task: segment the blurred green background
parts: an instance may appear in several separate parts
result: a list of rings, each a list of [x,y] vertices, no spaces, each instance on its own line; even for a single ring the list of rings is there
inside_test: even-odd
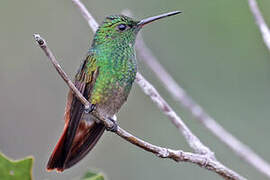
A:
[[[77,165],[61,174],[53,172],[49,173],[45,171],[47,160],[61,133],[64,123],[63,118],[66,96],[68,89],[66,85],[56,72],[43,53],[33,40],[32,33],[40,33],[48,42],[50,47],[66,72],[73,77],[93,38],[93,34],[77,8],[68,0],[48,0],[44,1],[30,0],[23,1],[11,0],[1,0],[0,6],[0,150],[6,155],[15,159],[30,155],[35,156],[34,171],[34,177],[39,180],[48,179],[53,180],[76,179],[89,169],[97,169],[105,173],[109,179],[114,180],[168,179],[172,180],[185,179],[202,179],[209,180],[221,178],[213,173],[189,163],[176,163],[170,160],[160,159],[126,142],[112,133],[105,133],[93,151]],[[270,106],[270,55],[262,40],[258,29],[251,14],[246,0],[239,1],[231,0],[206,0],[202,1],[178,0],[165,1],[161,0],[116,0],[112,1],[100,0],[83,0],[85,4],[100,23],[106,15],[119,13],[126,8],[130,8],[138,19],[173,10],[183,10],[183,14],[157,22],[146,27],[142,32],[147,44],[165,67],[193,98],[225,128],[253,149],[266,160],[270,162],[269,148]],[[143,94],[139,87],[135,84],[127,103],[123,107],[118,115],[118,119],[121,127],[142,138],[154,144],[191,151],[181,134],[157,108],[148,97]],[[184,120],[194,133],[200,137],[203,142],[216,152],[217,158],[229,167],[250,179],[267,179],[243,161],[209,132],[173,100],[157,79],[141,61],[138,68],[145,77],[153,83],[161,94]],[[270,26],[270,0],[260,0],[259,5]]]

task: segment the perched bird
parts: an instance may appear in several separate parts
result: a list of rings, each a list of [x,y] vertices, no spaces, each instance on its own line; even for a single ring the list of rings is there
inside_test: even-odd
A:
[[[137,68],[134,46],[136,37],[140,29],[145,25],[159,19],[181,13],[178,11],[168,13],[144,19],[140,21],[136,21],[129,17],[122,15],[113,15],[106,17],[104,21],[96,31],[93,42],[86,57],[82,63],[75,77],[75,86],[92,105],[92,110],[94,110],[106,118],[109,118],[116,114],[127,99],[136,76]],[[65,116],[65,126],[62,134],[51,156],[47,165],[47,170],[51,170],[55,169],[60,172],[72,166],[81,160],[95,145],[105,130],[105,126],[92,116],[91,112],[86,112],[83,105],[71,91],[68,94]]]

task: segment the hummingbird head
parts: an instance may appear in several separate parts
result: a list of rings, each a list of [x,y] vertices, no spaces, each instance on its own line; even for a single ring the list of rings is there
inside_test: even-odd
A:
[[[94,37],[93,46],[98,45],[106,43],[111,44],[118,44],[122,46],[127,45],[134,45],[136,37],[140,29],[145,25],[162,18],[174,15],[181,13],[180,11],[173,11],[175,12],[171,12],[156,16],[147,18],[142,20],[138,21],[126,16],[122,15],[112,15],[105,18],[105,19],[98,29]]]

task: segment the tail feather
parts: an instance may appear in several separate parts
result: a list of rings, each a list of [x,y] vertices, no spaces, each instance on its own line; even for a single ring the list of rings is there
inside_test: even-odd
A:
[[[73,108],[69,111],[68,115],[66,112],[65,116],[66,120],[64,130],[52,154],[47,165],[47,170],[51,171],[49,170],[57,169],[57,171],[63,171],[65,162],[67,160],[69,152],[70,152],[72,144],[73,144],[74,138],[77,132],[78,127],[80,122],[83,111],[83,106],[77,98],[74,98],[72,96],[68,96],[68,98],[67,104],[68,104],[70,99],[69,98],[72,98],[71,108],[72,106]],[[67,117],[69,118],[71,119],[67,119]]]
[[[90,113],[85,115],[83,106],[78,99],[74,97],[71,104],[69,100],[67,103],[66,115],[66,120],[64,129],[62,134],[48,162],[47,167],[48,172],[55,169],[59,172],[61,172],[68,168],[69,168],[81,160],[95,145],[103,133],[105,129],[104,125],[100,123],[96,123]],[[73,107],[70,110],[69,107]]]
[[[63,155],[64,149],[64,143],[66,138],[67,130],[67,125],[65,125],[63,132],[51,155],[49,160],[47,164],[47,171],[52,171],[54,169],[61,172],[64,170],[63,168],[64,164],[63,166],[65,160]]]
[[[47,170],[51,170],[55,169],[58,171],[62,171],[70,167],[75,164],[85,156],[95,145],[103,133],[105,128],[103,124],[99,124],[94,121],[92,115],[84,113],[84,108],[80,101],[76,97],[70,90],[68,94],[65,117],[65,126],[62,134],[51,156],[47,165]],[[95,64],[96,60],[90,53],[83,62],[76,76],[74,83],[76,87],[83,95],[86,99],[90,99],[92,90],[99,72],[99,68]],[[90,63],[91,67],[85,66]]]
[[[74,165],[87,155],[92,149],[96,144],[98,140],[99,140],[105,129],[105,127],[103,124],[99,123],[100,124],[94,123],[93,128],[86,134],[85,135],[81,141],[82,143],[78,144],[78,146],[74,145],[74,147],[73,147],[70,155],[68,161],[65,162],[65,168],[69,168]]]
[[[59,172],[61,172],[68,168],[72,167],[74,165],[87,155],[96,144],[99,139],[103,133],[106,127],[102,124],[93,122],[93,124],[90,129],[86,129],[86,123],[80,123],[80,126],[77,131],[79,131],[77,136],[75,137],[70,151],[69,152],[68,156],[65,155],[66,150],[64,144],[66,138],[68,138],[67,135],[67,129],[65,126],[64,131],[53,152],[51,156],[47,165],[47,170],[50,171],[54,169],[55,169]]]

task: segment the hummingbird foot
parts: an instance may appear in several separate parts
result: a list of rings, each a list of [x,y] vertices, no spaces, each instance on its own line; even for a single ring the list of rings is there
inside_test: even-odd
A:
[[[110,127],[106,127],[106,130],[109,131],[113,132],[117,132],[118,126],[117,121],[110,117],[107,119],[112,122],[112,125]]]
[[[96,109],[96,105],[94,104],[89,105],[91,106],[85,106],[84,111],[86,113],[90,113]]]

